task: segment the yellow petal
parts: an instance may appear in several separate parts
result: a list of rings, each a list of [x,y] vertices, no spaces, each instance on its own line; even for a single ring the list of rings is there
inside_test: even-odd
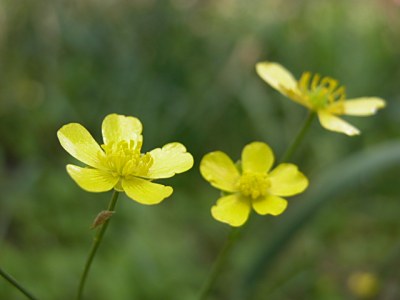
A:
[[[318,114],[319,120],[321,124],[324,128],[329,130],[332,131],[343,133],[350,136],[359,135],[360,131],[356,128],[345,121],[327,112],[322,111],[318,111]]]
[[[150,150],[150,154],[153,159],[153,163],[148,172],[146,177],[155,179],[156,178],[168,178],[174,176],[175,174],[184,172],[190,169],[193,165],[193,158],[191,154],[187,152],[185,146],[177,142],[164,145],[162,148],[158,148],[151,151]]]
[[[379,98],[372,97],[370,98],[360,98],[347,100],[343,103],[344,107],[344,114],[348,115],[359,116],[367,116],[375,114],[377,110],[385,107],[385,102],[383,99]]]
[[[133,200],[146,205],[151,205],[160,203],[163,200],[171,195],[173,191],[172,187],[159,184],[143,179],[133,177],[131,178],[122,180],[122,187],[126,194]]]
[[[240,174],[232,160],[224,153],[220,151],[217,151],[206,154],[203,158],[200,164],[200,171],[203,177],[213,186],[217,188],[225,191],[232,192],[237,191],[236,183],[240,177]]]
[[[57,136],[63,148],[71,155],[77,159],[88,165],[96,168],[102,166],[99,160],[99,156],[103,156],[104,152],[88,131],[81,125],[77,123],[71,123],[66,125],[65,125],[58,130]]]
[[[274,162],[274,156],[272,151],[270,147],[266,144],[262,142],[252,142],[244,147],[242,154],[242,168],[243,172],[248,172],[265,173],[269,171],[272,166]]]
[[[270,85],[284,95],[288,97],[288,91],[297,91],[297,82],[291,73],[281,65],[277,63],[269,62],[261,62],[256,64],[256,70],[259,76]]]
[[[263,215],[270,214],[275,216],[279,215],[284,212],[287,206],[287,201],[284,199],[277,196],[272,195],[268,195],[263,198],[255,200],[251,203],[254,209],[258,214]]]
[[[107,144],[113,141],[116,142],[122,141],[137,140],[142,140],[141,131],[142,133],[142,125],[139,119],[134,117],[115,114],[110,114],[105,117],[102,124],[102,132],[104,144]]]
[[[214,218],[219,221],[230,225],[236,227],[243,225],[247,220],[251,209],[250,204],[247,199],[243,198],[236,194],[232,194],[224,197],[219,198],[215,206],[211,207],[211,213]]]
[[[100,170],[91,168],[83,168],[73,165],[67,165],[67,172],[78,185],[83,189],[90,192],[103,192],[111,190],[118,182],[119,178],[113,176],[109,173],[105,171]]]
[[[308,186],[308,180],[304,174],[299,171],[297,166],[292,164],[283,163],[278,165],[275,169],[271,171],[268,178],[271,185],[269,189],[269,193],[273,195],[280,196],[292,196],[300,193],[304,191]]]

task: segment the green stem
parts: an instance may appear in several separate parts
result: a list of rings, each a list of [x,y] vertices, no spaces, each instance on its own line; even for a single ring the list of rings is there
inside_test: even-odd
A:
[[[310,112],[307,117],[302,127],[298,133],[296,137],[290,146],[286,151],[282,157],[280,161],[282,162],[286,162],[291,158],[293,154],[300,144],[308,130],[315,116],[315,112]]]
[[[280,162],[286,162],[291,159],[292,156],[299,146],[303,140],[311,125],[311,124],[315,117],[315,112],[310,111],[303,124],[301,128],[298,132],[291,145],[289,146],[280,160]],[[257,282],[261,280],[262,275],[266,265],[265,261],[261,261],[261,258],[268,262],[268,254],[263,253],[262,257],[254,264],[249,276],[246,280],[247,284],[250,285],[250,282],[254,287]],[[278,250],[281,244],[280,239],[276,244],[271,246],[272,252],[275,252],[275,246]],[[284,236],[280,237],[284,240],[285,238]],[[253,297],[247,298],[245,299],[250,299]],[[252,291],[253,293],[256,291]]]
[[[215,282],[218,276],[221,271],[228,254],[237,240],[239,229],[233,227],[228,237],[215,262],[211,272],[205,283],[198,299],[199,300],[205,300],[213,288]],[[315,112],[310,112],[305,121],[303,125],[293,142],[282,157],[281,162],[288,161],[291,157],[300,144],[308,130],[315,116]]]
[[[240,230],[239,228],[232,227],[223,247],[220,252],[206,281],[200,293],[198,300],[205,300],[213,288],[215,282],[218,276],[221,271],[223,266],[230,251],[237,240]]]
[[[359,178],[361,174],[367,174],[374,179],[380,174],[400,165],[400,140],[394,140],[361,152],[342,160],[338,163],[319,175],[314,181],[313,188],[308,191],[307,197],[301,207],[290,211],[283,217],[283,220],[260,247],[259,255],[255,255],[255,258],[247,271],[242,285],[238,290],[239,295],[237,299],[254,299],[257,295],[257,290],[262,287],[266,282],[284,249],[294,238],[297,233],[311,221],[320,210],[330,202],[339,200],[341,195],[350,189],[357,188],[357,184],[354,184]],[[386,263],[383,270],[388,266],[397,266],[400,259],[400,242],[397,249],[393,247],[393,252],[392,256]],[[379,276],[385,276],[383,273]]]
[[[105,232],[108,226],[110,219],[107,219],[101,226],[98,230],[95,237],[94,238],[91,249],[88,256],[80,281],[78,290],[77,299],[80,300],[82,297],[83,292],[85,284],[91,265],[92,262],[96,254],[97,250],[100,245]],[[115,207],[118,198],[119,192],[115,191],[114,191],[111,199],[108,206],[107,210],[109,211],[113,211]]]
[[[29,299],[33,300],[37,300],[37,298],[35,297],[28,291],[10,275],[0,268],[0,275],[11,284],[27,297]]]

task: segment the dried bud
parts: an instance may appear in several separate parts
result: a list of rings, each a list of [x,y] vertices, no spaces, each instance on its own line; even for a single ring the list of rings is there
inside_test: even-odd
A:
[[[103,225],[115,212],[116,211],[112,211],[104,210],[105,211],[101,211],[96,217],[92,224],[91,229],[93,229],[98,228],[96,227]]]

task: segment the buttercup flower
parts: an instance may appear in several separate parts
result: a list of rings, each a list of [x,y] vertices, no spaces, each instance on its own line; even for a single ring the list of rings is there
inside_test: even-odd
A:
[[[271,214],[275,216],[280,214],[287,208],[287,201],[280,197],[287,196],[292,196],[302,192],[308,187],[308,180],[298,169],[296,165],[285,163],[281,164],[271,171],[270,170],[274,162],[274,155],[271,149],[267,144],[260,142],[254,142],[245,146],[242,152],[240,167],[232,161],[225,153],[220,151],[212,152],[204,156],[200,164],[200,171],[203,177],[213,186],[226,193],[217,202],[211,209],[212,216],[217,220],[236,227],[243,225],[247,220],[252,207],[259,215]]]
[[[341,115],[362,116],[367,116],[375,114],[377,110],[385,107],[385,100],[375,97],[366,97],[351,99],[346,99],[345,88],[338,83],[335,79],[328,77],[321,78],[319,74],[312,75],[310,72],[303,73],[298,82],[290,72],[278,63],[270,62],[261,62],[256,65],[256,71],[260,77],[275,89],[292,100],[300,104],[317,113],[320,122],[323,127],[329,130],[346,134],[350,136],[361,134],[359,130],[337,116]]]
[[[88,166],[82,167],[70,164],[66,167],[68,173],[77,184],[83,189],[90,192],[104,192],[113,189],[124,192],[133,200],[146,205],[156,204],[172,194],[173,190],[171,186],[166,186],[152,182],[153,179],[168,178],[188,170],[193,166],[193,157],[181,143],[170,143],[144,154],[140,153],[143,140],[142,134],[142,125],[138,118],[114,114],[109,114],[103,121],[102,126],[103,144],[100,146],[83,126],[77,123],[71,123],[63,126],[57,133],[58,138],[63,148],[72,156]]]
[[[379,278],[374,273],[368,272],[354,272],[348,279],[347,284],[351,293],[359,299],[371,299],[376,296],[379,291]]]

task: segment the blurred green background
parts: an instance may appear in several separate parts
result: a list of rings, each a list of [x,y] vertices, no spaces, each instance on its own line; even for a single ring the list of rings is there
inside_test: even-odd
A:
[[[210,187],[199,175],[198,164],[204,153],[219,149],[238,159],[243,146],[250,141],[259,140],[269,143],[279,158],[293,138],[306,115],[305,109],[286,99],[266,85],[255,73],[254,64],[262,60],[279,61],[298,77],[306,70],[334,77],[347,87],[347,97],[378,96],[387,99],[387,108],[370,118],[346,118],[361,130],[363,135],[352,138],[323,130],[316,121],[293,160],[311,179],[310,191],[314,189],[312,181],[350,156],[392,141],[400,140],[400,0],[260,1],[221,0],[217,1],[185,0],[76,0],[66,1],[34,0],[0,0],[0,266],[13,275],[41,299],[73,299],[81,272],[94,234],[89,228],[97,213],[106,208],[111,193],[93,194],[80,190],[65,172],[65,164],[76,162],[59,145],[55,131],[68,122],[80,122],[100,141],[100,126],[105,115],[113,112],[139,117],[144,126],[144,150],[150,150],[172,141],[183,142],[196,159],[194,169],[166,181],[175,187],[175,193],[160,205],[151,207],[141,206],[123,195],[93,266],[86,288],[87,299],[137,299],[188,300],[199,290],[230,228],[212,219],[209,210],[218,197],[218,191]],[[247,296],[242,296],[243,282],[255,260],[275,231],[291,223],[290,213],[306,206],[307,194],[290,199],[288,211],[280,217],[263,217],[253,214],[230,258],[212,299],[363,299],[348,287],[349,278],[358,272],[372,272],[379,282],[378,292],[364,297],[370,299],[400,300],[400,236],[399,161],[382,172],[364,172],[349,182],[350,187],[322,204],[314,218],[307,218],[288,244],[280,249],[268,272]],[[0,299],[26,299],[0,278]]]

